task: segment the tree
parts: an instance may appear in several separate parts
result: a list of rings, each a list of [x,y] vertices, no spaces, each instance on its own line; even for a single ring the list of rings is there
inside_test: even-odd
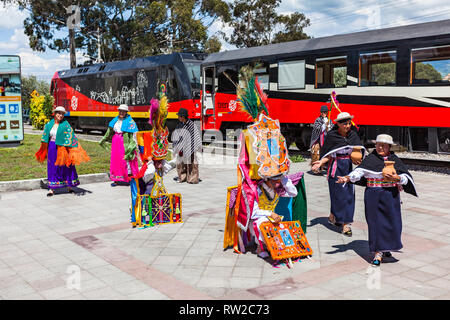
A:
[[[415,63],[415,71],[414,78],[417,79],[425,79],[432,83],[436,81],[442,80],[442,76],[440,72],[435,69],[430,63],[426,63],[418,62],[419,63]]]
[[[69,9],[71,5],[75,5],[80,9],[79,20],[79,29],[75,29],[74,40],[77,49],[91,57],[97,57],[98,48],[97,43],[100,35],[101,41],[100,47],[103,61],[123,60],[142,56],[179,51],[198,51],[203,49],[207,39],[207,28],[219,17],[224,21],[228,21],[230,17],[228,4],[223,0],[106,0],[99,1],[89,0],[60,0],[56,1],[44,0],[0,0],[4,3],[13,3],[18,4],[20,9],[29,11],[29,16],[24,22],[25,33],[28,37],[30,46],[33,50],[42,52],[48,49],[66,53],[70,48],[70,43],[67,31],[69,18],[74,16],[74,11]]]
[[[310,21],[302,13],[296,12],[290,15],[280,15],[276,13],[276,9],[280,6],[281,0],[235,0],[231,5],[231,20],[230,24],[234,31],[229,38],[223,34],[226,41],[240,48],[245,47],[250,47],[282,42],[305,39],[310,38],[303,31],[304,28],[310,25]]]
[[[219,52],[221,49],[222,44],[217,36],[211,36],[206,42],[204,47],[206,53],[212,53]]]
[[[30,107],[31,95],[34,90],[41,95],[44,95],[49,93],[50,84],[48,82],[44,81],[37,80],[36,76],[32,75],[30,76],[22,76],[21,95],[22,107],[26,109]]]

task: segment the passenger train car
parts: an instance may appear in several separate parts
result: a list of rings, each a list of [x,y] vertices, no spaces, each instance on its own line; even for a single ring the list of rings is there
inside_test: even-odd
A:
[[[319,116],[320,105],[330,106],[329,98],[332,91],[336,92],[340,109],[353,115],[361,137],[368,143],[380,133],[389,133],[400,146],[412,151],[450,152],[450,20],[439,21],[318,38],[247,48],[211,54],[202,62],[202,129],[214,131],[243,128],[250,120],[237,108],[235,83],[238,83],[238,72],[242,66],[249,64],[254,66],[260,82],[268,95],[270,116],[279,120],[288,143],[293,142],[301,149],[308,149],[312,122]],[[332,111],[331,120],[335,119],[338,111]]]
[[[188,109],[190,119],[200,119],[201,112],[200,101],[200,64],[205,55],[188,53],[174,53],[172,54],[141,58],[125,61],[121,61],[90,65],[56,72],[51,80],[51,94],[55,97],[55,105],[65,107],[67,111],[66,117],[73,127],[77,129],[90,130],[106,130],[110,120],[118,114],[117,109],[119,104],[127,104],[130,110],[129,114],[134,118],[140,130],[148,130],[148,113],[150,100],[157,95],[158,90],[165,90],[170,102],[167,124],[171,131],[176,124],[177,112],[181,106]]]

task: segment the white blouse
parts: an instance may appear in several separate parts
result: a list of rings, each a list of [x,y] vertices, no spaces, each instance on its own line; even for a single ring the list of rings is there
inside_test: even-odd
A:
[[[366,178],[382,179],[383,177],[382,173],[379,173],[367,170],[360,168],[356,168],[356,169],[352,171],[349,175],[350,181],[353,183],[360,180],[363,176]],[[408,182],[408,178],[406,174],[399,174],[400,180],[401,181],[397,182],[397,183],[401,185],[406,185]]]
[[[59,124],[55,123],[50,132],[50,141],[54,141],[56,140],[56,136]]]
[[[123,120],[122,119],[118,119],[115,124],[113,128],[116,133],[122,133],[122,130],[121,129]]]

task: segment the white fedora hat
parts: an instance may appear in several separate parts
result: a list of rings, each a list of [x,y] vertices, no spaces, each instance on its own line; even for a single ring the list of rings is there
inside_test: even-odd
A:
[[[378,134],[376,138],[375,143],[386,143],[391,145],[395,145],[395,142],[394,144],[393,140],[392,136],[391,136],[387,134]]]
[[[353,119],[354,116],[353,116],[346,112],[343,112],[339,113],[337,117],[334,121],[337,122],[348,119]]]
[[[118,110],[123,110],[128,112],[129,111],[128,107],[129,106],[125,104],[121,104],[118,108]]]
[[[63,112],[65,114],[66,112],[65,108],[61,106],[57,106],[53,111],[54,113],[57,112]]]

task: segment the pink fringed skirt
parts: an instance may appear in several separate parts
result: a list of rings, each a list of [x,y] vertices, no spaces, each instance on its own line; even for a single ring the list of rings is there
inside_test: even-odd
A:
[[[132,175],[137,174],[139,170],[137,156],[131,161],[124,160],[125,151],[122,133],[115,133],[112,139],[111,151],[110,172],[110,181],[116,181],[129,182],[130,180],[128,173],[128,165],[130,165]]]

